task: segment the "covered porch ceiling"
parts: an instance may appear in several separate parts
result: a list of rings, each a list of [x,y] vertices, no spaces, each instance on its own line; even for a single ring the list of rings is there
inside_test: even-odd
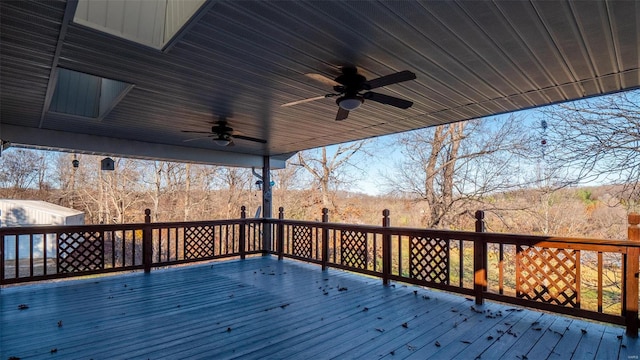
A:
[[[164,40],[157,44],[141,44],[135,36],[144,36],[144,26],[155,24],[142,0],[137,8],[118,9],[120,1],[91,0],[89,7],[82,0],[1,1],[0,139],[11,145],[145,158],[239,166],[262,166],[265,155],[271,158],[271,167],[284,167],[284,160],[297,151],[636,88],[640,86],[639,53],[640,1],[583,1],[579,2],[541,1],[203,1],[179,2],[167,0],[165,8],[190,5],[194,16],[186,16],[173,34],[161,29]],[[413,106],[406,110],[368,100],[344,121],[334,121],[338,108],[333,97],[287,107],[280,105],[333,92],[331,86],[305,75],[311,73],[334,79],[343,66],[353,66],[368,80],[408,69],[418,79],[376,89],[380,93],[413,101]],[[111,96],[112,106],[100,104],[95,117],[66,112],[56,91],[58,79],[68,79],[67,70],[118,83],[122,91]],[[191,131],[209,131],[217,119],[225,116],[230,127],[247,137],[263,139],[266,143],[235,139],[234,146],[220,147],[209,138],[197,139]],[[116,22],[116,32],[92,27],[90,22]]]

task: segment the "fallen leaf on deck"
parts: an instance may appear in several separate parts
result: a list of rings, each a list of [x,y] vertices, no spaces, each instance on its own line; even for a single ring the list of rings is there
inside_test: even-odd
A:
[[[18,307],[19,310],[24,310],[29,308],[29,306],[25,304],[20,304]]]
[[[437,341],[436,340],[435,345],[436,347],[440,347],[442,345]]]
[[[462,340],[461,342],[465,344],[471,344],[471,342],[466,340]]]
[[[582,334],[586,334],[587,332],[587,330],[585,329],[581,329]]]
[[[283,309],[290,305],[289,303],[285,304],[284,304],[280,306],[282,309]]]
[[[362,311],[365,312],[369,310],[367,307],[364,307]]]
[[[402,324],[403,329],[404,328],[408,328],[408,323],[406,322]]]
[[[382,332],[386,331],[382,328],[376,328],[375,330],[382,333]]]
[[[62,327],[63,325],[63,323],[61,319],[60,321],[58,321],[57,325],[58,327]]]
[[[226,331],[229,332],[231,332],[232,328],[231,330],[231,327],[228,327]]]
[[[50,350],[50,353],[54,354],[52,353],[57,353],[58,349],[57,351],[57,348],[54,348]]]

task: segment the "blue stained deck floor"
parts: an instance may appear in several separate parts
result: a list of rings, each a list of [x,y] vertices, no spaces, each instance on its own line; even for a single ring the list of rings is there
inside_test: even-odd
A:
[[[464,297],[401,284],[385,287],[380,280],[337,270],[322,271],[318,266],[292,261],[278,261],[269,256],[152,271],[146,275],[141,273],[4,288],[0,291],[0,360],[16,357],[23,359],[304,359],[570,359],[638,359],[640,342],[623,336],[625,329],[488,302],[480,307]],[[18,310],[20,304],[28,305],[28,309]]]

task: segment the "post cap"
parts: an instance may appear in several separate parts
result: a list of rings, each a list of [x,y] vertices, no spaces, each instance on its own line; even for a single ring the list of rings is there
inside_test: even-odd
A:
[[[631,225],[636,225],[640,224],[640,214],[636,213],[630,213],[628,216],[628,223]]]

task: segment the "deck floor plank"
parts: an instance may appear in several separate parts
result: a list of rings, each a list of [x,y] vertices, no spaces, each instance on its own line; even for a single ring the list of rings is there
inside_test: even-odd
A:
[[[551,354],[561,340],[567,328],[572,320],[564,317],[556,317],[548,328],[544,329],[540,326],[536,326],[532,328],[535,331],[541,331],[542,335],[530,350],[528,355],[543,354]]]
[[[517,358],[538,359],[637,359],[640,349],[639,340],[626,337],[622,328],[542,313],[491,302],[479,307],[461,296],[400,284],[386,287],[377,279],[337,270],[322,271],[315,265],[291,261],[278,261],[270,256],[151,271],[148,275],[140,273],[123,274],[87,279],[6,287],[0,290],[0,360],[15,356],[24,359],[53,358],[52,349],[58,358],[97,359],[235,359],[287,358],[292,359],[363,359],[386,358],[475,359]],[[18,310],[19,304],[28,304],[28,310]]]
[[[615,328],[606,326],[604,331],[602,340],[601,341],[596,354],[596,359],[616,359],[620,354],[621,343],[623,338],[624,330],[620,328]]]

